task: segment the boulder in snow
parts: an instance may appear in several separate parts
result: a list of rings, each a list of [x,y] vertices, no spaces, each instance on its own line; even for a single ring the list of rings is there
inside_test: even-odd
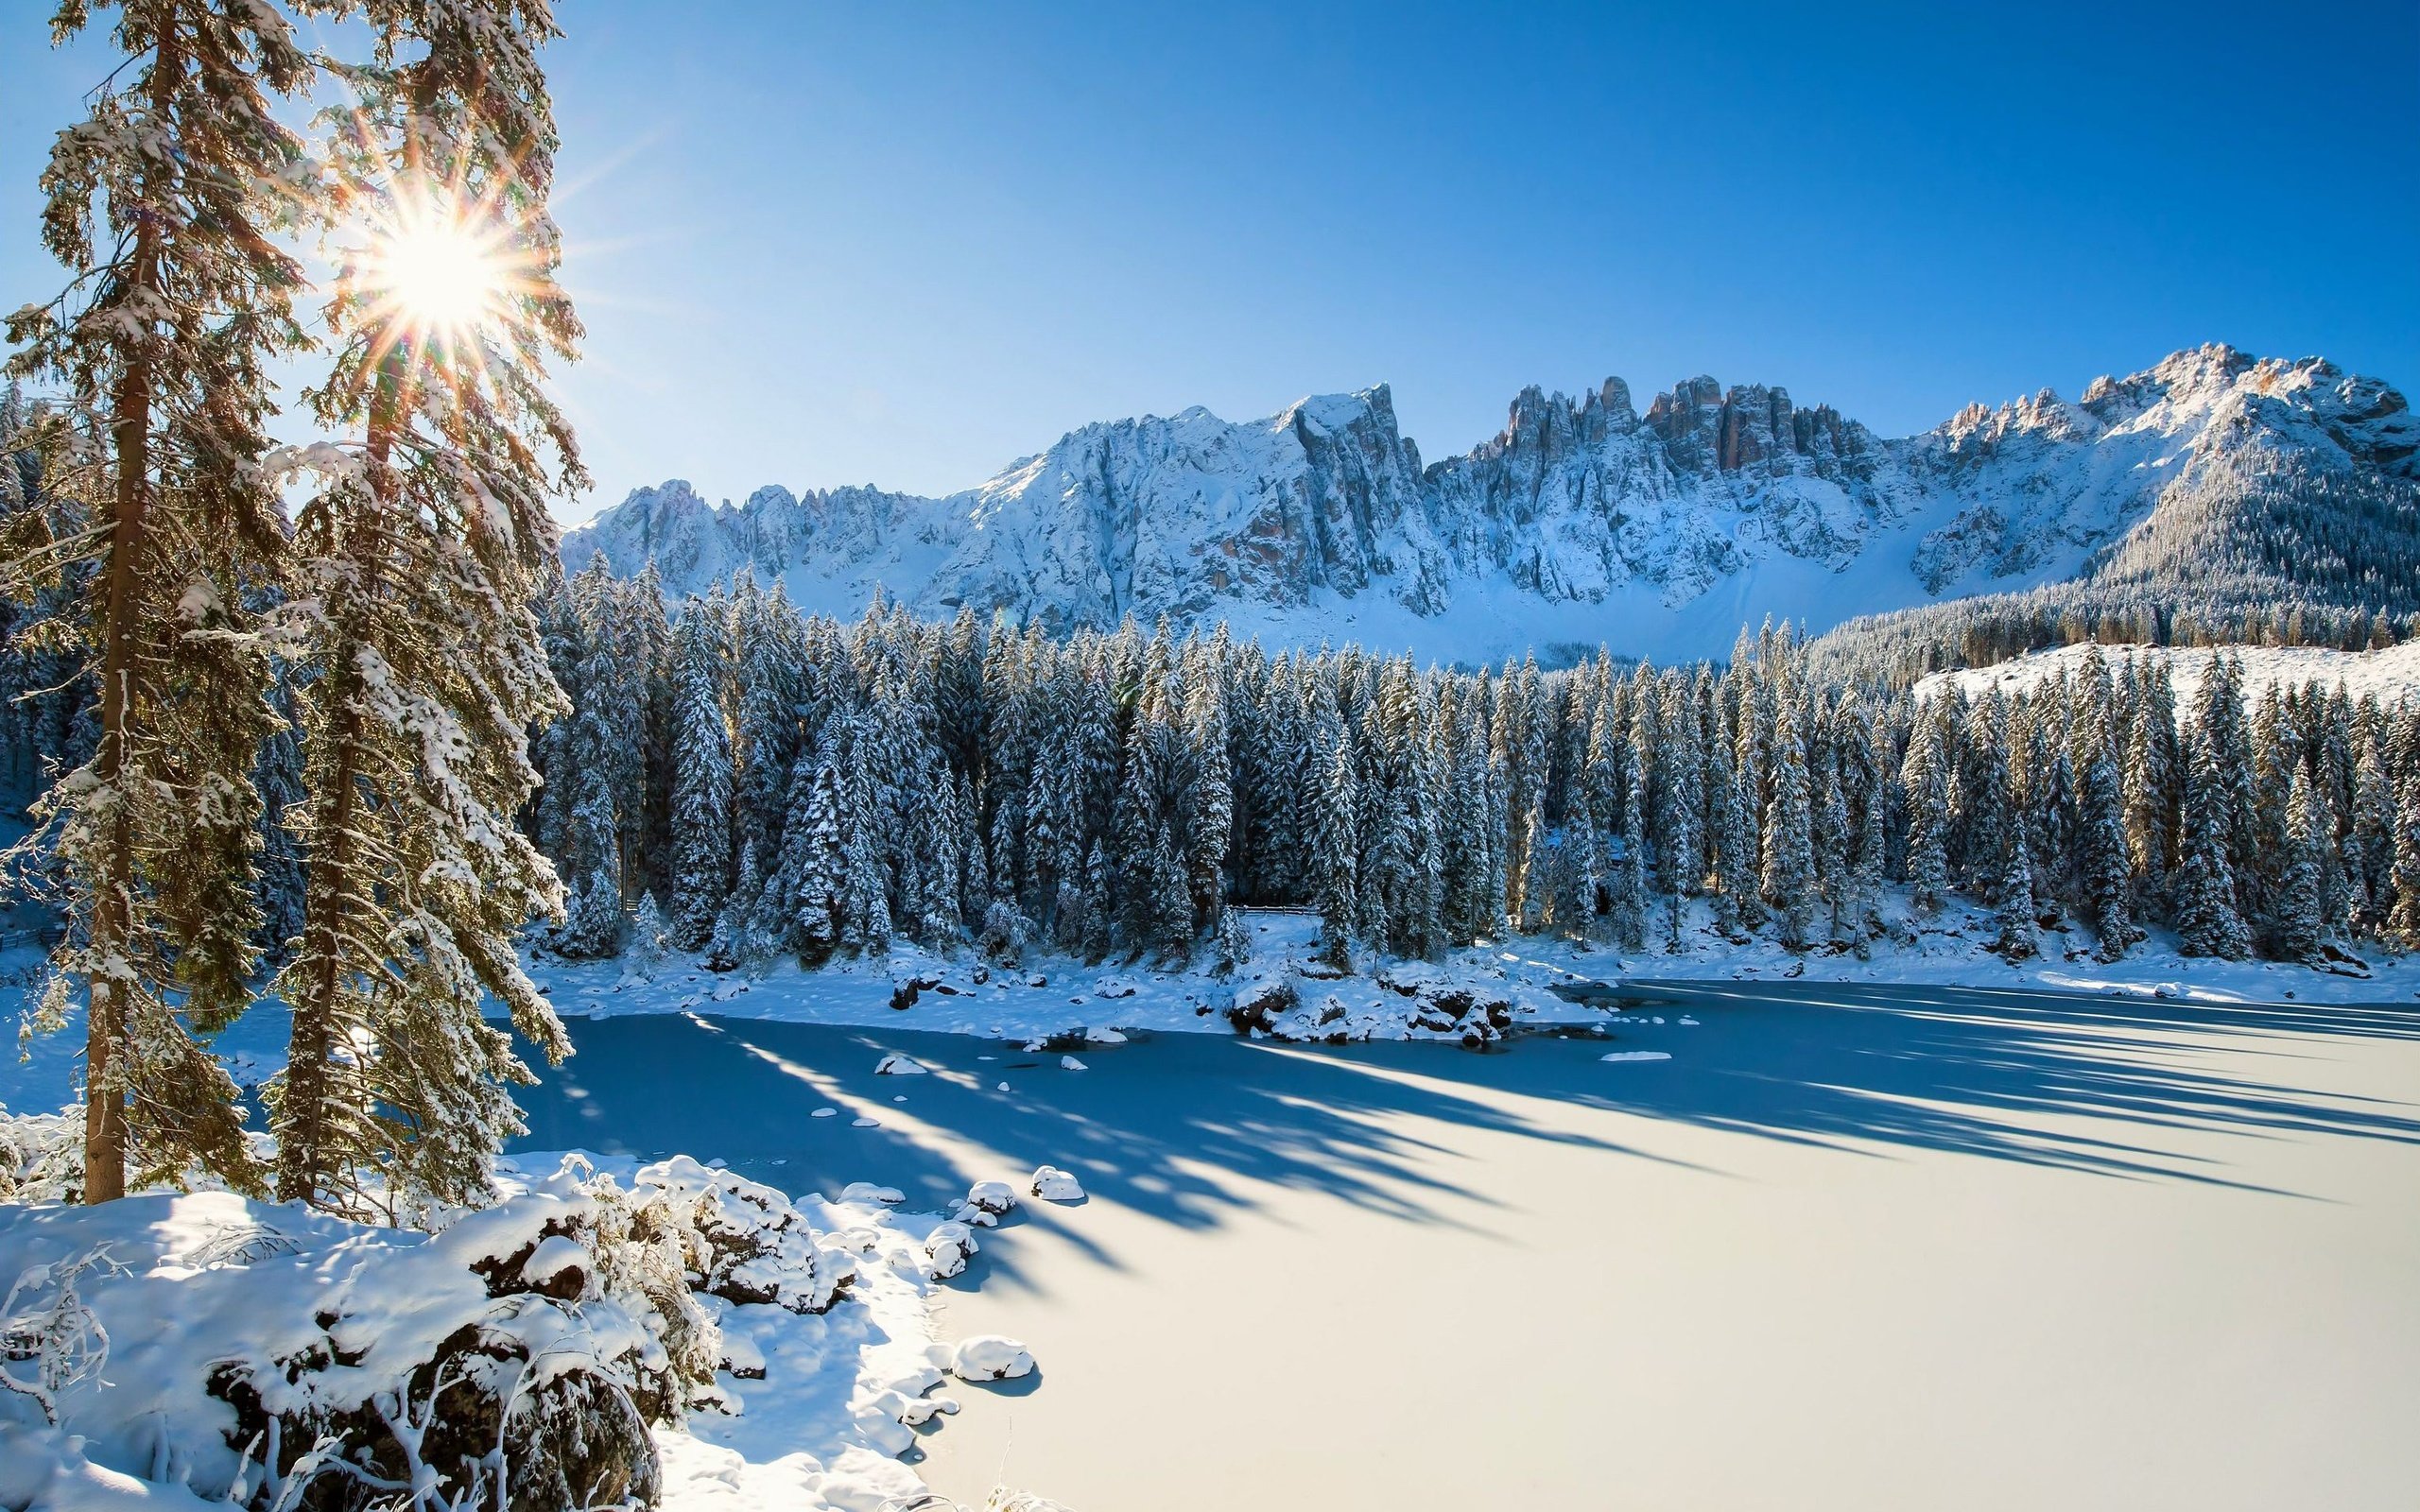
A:
[[[912,1075],[927,1074],[927,1069],[911,1057],[895,1052],[883,1055],[874,1069],[876,1074]]]

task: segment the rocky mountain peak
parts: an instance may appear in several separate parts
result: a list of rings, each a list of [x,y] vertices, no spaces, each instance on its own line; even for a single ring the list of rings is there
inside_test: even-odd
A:
[[[1473,450],[1424,466],[1384,387],[1303,398],[1265,420],[1232,423],[1203,408],[1087,425],[966,492],[931,500],[866,487],[805,491],[761,488],[738,507],[711,507],[680,479],[633,493],[564,540],[564,560],[576,568],[600,551],[623,574],[654,561],[673,592],[700,591],[744,565],[782,580],[805,606],[854,615],[877,587],[926,612],[1005,610],[1048,626],[1110,625],[1122,616],[1221,619],[1281,643],[1360,635],[1490,656],[1535,642],[1628,640],[1660,655],[1719,654],[1740,619],[1785,615],[1818,628],[1851,614],[2071,573],[2149,514],[2187,472],[2254,449],[2409,479],[2420,464],[2420,426],[2398,391],[2316,359],[2263,361],[2216,344],[2176,353],[2142,373],[2097,380],[2072,404],[2047,387],[1993,408],[1974,403],[1919,437],[1886,441],[1827,404],[1799,405],[1784,387],[1690,377],[1653,398],[1642,415],[1618,377],[1575,398],[1530,386],[1512,398],[1503,430]]]

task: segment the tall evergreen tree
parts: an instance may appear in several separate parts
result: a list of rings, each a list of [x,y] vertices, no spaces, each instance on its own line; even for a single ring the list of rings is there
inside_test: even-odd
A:
[[[86,119],[59,134],[43,179],[42,240],[74,276],[63,295],[8,317],[11,374],[59,379],[82,466],[53,488],[80,501],[81,527],[54,537],[59,511],[18,511],[6,560],[9,594],[82,578],[87,591],[59,604],[59,637],[80,653],[98,691],[95,749],[36,804],[37,839],[67,878],[70,925],[36,1020],[60,1024],[79,984],[87,1009],[83,1196],[97,1203],[124,1195],[129,1178],[179,1177],[197,1165],[243,1187],[256,1181],[230,1076],[197,1040],[233,1018],[250,999],[261,917],[251,898],[259,810],[251,767],[274,720],[266,697],[269,671],[248,629],[247,594],[275,578],[285,551],[278,499],[260,467],[272,395],[266,365],[305,344],[291,309],[302,274],[276,239],[311,176],[279,103],[308,84],[309,62],[275,9],[192,0],[124,0],[103,47],[122,60],[89,95]],[[90,7],[70,2],[54,17],[53,39],[63,45],[89,26]]]
[[[2319,955],[2328,928],[2325,908],[2325,867],[2333,843],[2326,808],[2314,787],[2308,763],[2297,763],[2290,778],[2280,893],[2276,909],[2279,956],[2289,960],[2312,960]]]
[[[2234,805],[2229,784],[2220,772],[2218,746],[2197,723],[2187,752],[2187,779],[2182,823],[2182,850],[2175,885],[2175,913],[2181,951],[2185,954],[2241,959],[2250,954],[2250,934],[2236,905],[2236,885],[2229,848],[2229,818]]]
[[[1948,774],[1945,747],[1945,712],[1927,709],[1919,713],[1917,727],[1902,772],[1908,808],[1908,874],[1911,903],[1920,911],[1937,911],[1945,900],[1947,885]]]
[[[1334,965],[1350,965],[1353,935],[1358,919],[1356,786],[1350,735],[1340,729],[1322,766],[1322,776],[1313,810],[1319,888],[1318,902],[1322,919],[1322,954]]]
[[[523,972],[512,940],[520,927],[562,906],[553,871],[510,821],[535,784],[525,731],[562,709],[529,603],[556,564],[548,498],[585,483],[568,424],[543,388],[544,354],[570,357],[580,328],[554,278],[561,242],[547,208],[555,127],[535,50],[555,34],[544,6],[518,0],[429,0],[372,9],[372,61],[338,68],[354,100],[330,160],[341,212],[369,240],[349,248],[329,320],[338,349],[332,375],[311,397],[318,418],[358,442],[311,462],[325,485],[298,512],[294,541],[305,589],[291,620],[318,674],[298,688],[309,794],[299,831],[308,854],[302,944],[274,985],[294,1014],[286,1067],[271,1088],[280,1197],[393,1218],[422,1206],[488,1197],[493,1156],[522,1125],[507,1088],[532,1080],[507,1035],[480,1016],[488,995],[504,1003],[519,1033],[553,1060],[571,1049],[554,1012]],[[411,247],[429,236],[478,247],[494,269],[484,310],[442,317],[417,303]],[[610,815],[592,816],[604,828],[587,911],[621,915],[617,832]]]
[[[1786,711],[1778,716],[1773,745],[1772,796],[1767,807],[1763,831],[1762,891],[1779,918],[1782,943],[1794,950],[1808,944],[1816,902],[1811,836],[1811,799],[1805,749]]]
[[[680,950],[700,950],[706,946],[729,888],[732,859],[732,762],[722,683],[724,659],[718,599],[691,600],[676,630],[675,736],[670,810],[673,837],[670,942]]]

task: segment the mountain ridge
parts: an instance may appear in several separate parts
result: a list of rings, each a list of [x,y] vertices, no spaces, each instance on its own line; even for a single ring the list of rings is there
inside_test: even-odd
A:
[[[1491,656],[1522,644],[1623,643],[1663,657],[1719,651],[1743,621],[1773,614],[1817,629],[1855,615],[2064,580],[2144,524],[2177,485],[2216,476],[2256,454],[2396,490],[2420,480],[2420,424],[2396,388],[2318,358],[2263,359],[2213,344],[2180,352],[2138,373],[2097,379],[2073,402],[2047,388],[1994,407],[1973,403],[1916,436],[1885,439],[1827,404],[1797,405],[1785,387],[1688,377],[1638,408],[1618,377],[1575,398],[1531,386],[1513,397],[1504,428],[1468,452],[1426,462],[1396,422],[1389,386],[1302,399],[1266,419],[1231,423],[1201,407],[1083,425],[972,489],[936,499],[860,486],[799,492],[769,485],[737,506],[710,507],[682,479],[638,490],[563,538],[564,563],[576,571],[599,552],[624,576],[653,562],[673,592],[700,592],[744,567],[779,581],[804,608],[853,615],[877,588],[925,613],[1004,610],[1057,628],[1165,615],[1292,643],[1352,638],[1460,656]]]

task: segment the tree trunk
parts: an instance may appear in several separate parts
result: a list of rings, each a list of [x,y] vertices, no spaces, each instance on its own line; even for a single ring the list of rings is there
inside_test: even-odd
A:
[[[124,1196],[130,1141],[125,1090],[116,1083],[129,1023],[116,975],[126,955],[132,926],[134,830],[121,789],[127,766],[140,582],[149,495],[152,380],[148,318],[115,388],[112,424],[116,473],[102,623],[103,650],[99,684],[101,731],[95,759],[99,783],[115,800],[109,822],[90,929],[90,955],[102,966],[88,976],[87,1074],[84,1200],[92,1204]],[[127,277],[128,289],[147,300],[158,292],[162,218],[152,203],[137,207],[137,224]],[[184,65],[172,16],[158,38],[147,99],[154,120],[166,121]]]

